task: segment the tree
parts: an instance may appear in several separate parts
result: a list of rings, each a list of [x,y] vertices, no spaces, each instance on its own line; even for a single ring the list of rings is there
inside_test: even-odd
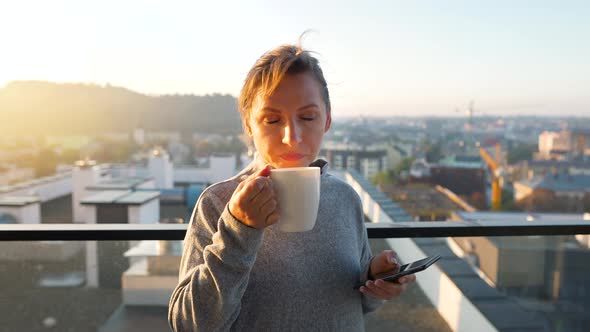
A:
[[[531,160],[533,154],[536,150],[536,146],[521,143],[508,151],[507,158],[507,162],[510,164],[514,164],[520,161]]]
[[[487,209],[487,204],[485,195],[481,192],[477,191],[472,193],[469,197],[467,201],[472,205],[478,209],[482,210]]]
[[[33,164],[37,177],[43,177],[55,174],[56,170],[56,166],[59,164],[58,157],[52,148],[43,148],[39,153],[34,159]]]
[[[406,157],[395,167],[394,171],[395,175],[400,176],[402,171],[409,171],[413,162],[415,161],[415,158],[413,157]]]
[[[104,163],[123,163],[127,162],[135,151],[139,150],[139,146],[132,142],[121,142],[103,141],[99,141],[96,146],[98,147],[93,149],[89,154],[92,158],[99,162]]]
[[[503,211],[519,211],[520,209],[514,200],[514,194],[512,190],[504,189],[502,189],[502,201],[501,205]]]
[[[239,137],[233,135],[229,140],[217,143],[212,147],[212,152],[216,152],[227,153],[238,154],[246,151],[246,147]]]
[[[201,140],[195,144],[194,149],[197,155],[204,156],[205,156],[209,155],[212,151],[213,150],[213,146],[206,140]]]
[[[427,161],[433,163],[435,163],[439,161],[442,157],[442,147],[440,142],[437,142],[433,144],[429,142],[427,142],[425,148],[425,156]]]
[[[377,186],[382,185],[389,185],[395,183],[395,175],[392,170],[388,170],[386,171],[378,172],[371,180],[372,183]]]

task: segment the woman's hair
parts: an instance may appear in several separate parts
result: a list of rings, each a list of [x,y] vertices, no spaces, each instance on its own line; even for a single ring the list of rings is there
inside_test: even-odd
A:
[[[251,111],[254,101],[258,96],[267,97],[272,94],[285,75],[290,75],[302,73],[311,73],[316,80],[320,83],[321,95],[324,101],[328,115],[331,110],[328,87],[318,60],[311,55],[309,51],[305,50],[299,45],[282,45],[263,54],[256,62],[247,75],[238,100],[238,106],[243,122],[246,122]]]

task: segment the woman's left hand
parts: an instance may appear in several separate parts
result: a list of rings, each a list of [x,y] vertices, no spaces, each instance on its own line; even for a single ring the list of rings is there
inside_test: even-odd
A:
[[[405,291],[408,284],[415,282],[415,275],[411,274],[402,277],[394,282],[389,282],[381,280],[368,280],[360,289],[361,293],[383,300],[390,300],[401,295]],[[393,270],[399,269],[399,264],[395,258],[396,254],[393,250],[386,250],[372,258],[370,266],[370,278],[379,273],[392,271]]]

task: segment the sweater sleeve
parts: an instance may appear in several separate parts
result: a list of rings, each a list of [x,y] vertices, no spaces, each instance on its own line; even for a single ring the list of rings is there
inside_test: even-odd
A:
[[[168,320],[173,331],[213,331],[228,330],[240,314],[241,299],[247,287],[249,276],[262,240],[262,231],[246,226],[232,216],[226,204],[206,190],[201,196],[192,215],[191,220],[184,242],[184,248],[180,266],[179,282],[172,294],[169,306]]]
[[[361,265],[363,271],[360,277],[360,281],[364,284],[368,279],[368,274],[371,261],[373,257],[371,251],[369,241],[366,232],[366,230],[363,223],[364,234],[364,238],[362,242]],[[369,296],[365,294],[362,294],[362,301],[363,313],[368,313],[377,309],[382,305],[383,305],[385,301]]]
[[[361,270],[360,281],[363,285],[368,280],[368,276],[370,264],[373,257],[364,220],[364,214],[361,201],[357,194],[357,204],[358,208],[357,217],[361,226],[359,229],[359,233],[360,262]],[[386,302],[362,293],[362,303],[363,313],[368,313],[377,309]]]

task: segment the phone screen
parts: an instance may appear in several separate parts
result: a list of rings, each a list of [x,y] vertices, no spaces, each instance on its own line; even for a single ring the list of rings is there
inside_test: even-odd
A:
[[[413,269],[421,266],[427,264],[431,259],[432,261],[433,257],[429,257],[422,259],[409,264],[410,265],[406,267],[409,269]],[[399,273],[400,272],[404,271],[400,268],[400,269]],[[407,263],[406,265],[408,265]]]
[[[424,270],[437,261],[441,258],[438,254],[435,256],[427,257],[414,262],[402,265],[399,269],[394,270],[374,275],[374,279],[383,279],[387,281],[394,281],[398,278],[402,276],[419,272]],[[358,284],[355,288],[358,288],[363,285]]]

